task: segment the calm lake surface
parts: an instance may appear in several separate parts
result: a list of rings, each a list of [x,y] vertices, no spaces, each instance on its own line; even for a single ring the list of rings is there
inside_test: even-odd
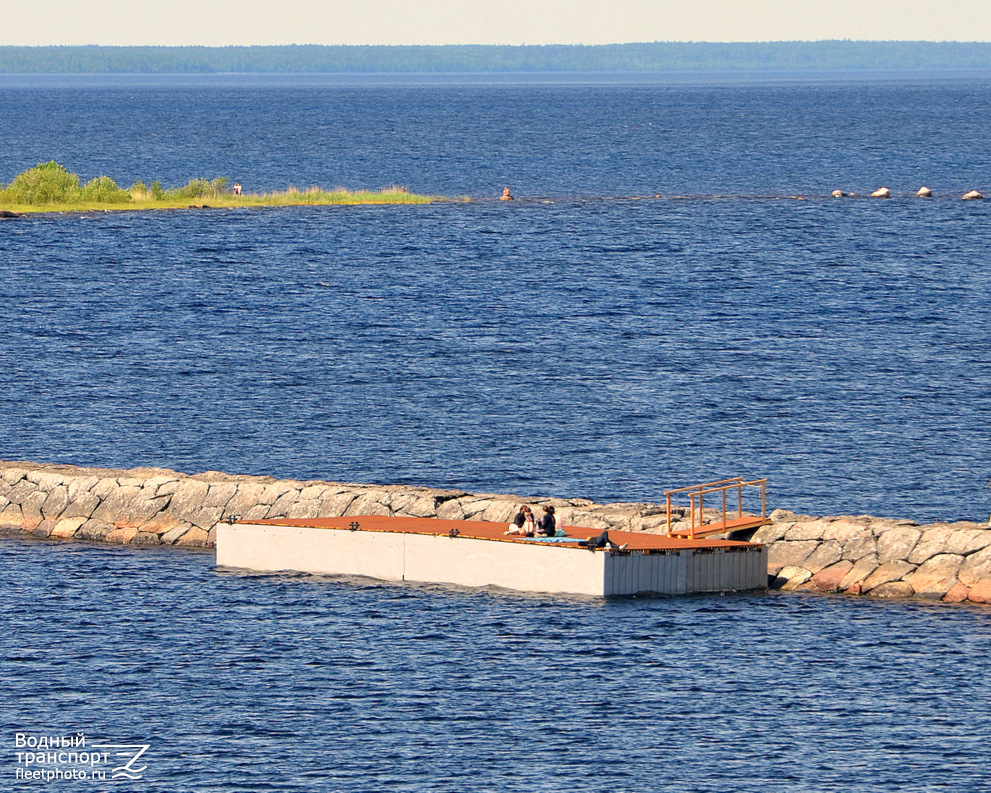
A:
[[[867,513],[920,520],[988,519],[991,428],[991,207],[958,198],[973,187],[991,195],[987,141],[991,77],[822,77],[539,80],[527,78],[0,77],[0,183],[49,158],[82,175],[179,185],[194,177],[226,176],[253,191],[313,186],[377,189],[391,184],[472,201],[416,207],[313,208],[44,216],[0,223],[0,458],[126,467],[139,465],[630,501],[660,499],[667,488],[733,475],[769,478],[769,504],[814,514]],[[780,595],[604,603],[312,578],[242,577],[214,569],[212,555],[1,541],[0,719],[9,747],[1,773],[14,779],[14,734],[85,734],[108,743],[149,743],[147,790],[553,790],[666,791],[981,790],[987,753],[989,616],[980,610]],[[896,194],[890,201],[828,198],[833,188],[865,194],[884,184]],[[923,183],[937,194],[931,201],[911,197]],[[520,200],[495,202],[506,184]]]

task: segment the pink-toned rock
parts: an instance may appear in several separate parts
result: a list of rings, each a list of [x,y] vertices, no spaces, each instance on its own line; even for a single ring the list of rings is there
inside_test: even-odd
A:
[[[66,539],[72,538],[87,520],[85,517],[76,517],[74,518],[68,518],[57,521],[51,532],[51,536]]]
[[[23,520],[23,514],[19,504],[9,503],[0,514],[0,526],[12,526],[20,528]]]
[[[209,535],[208,531],[194,526],[179,538],[175,545],[183,547],[205,547],[207,543]]]
[[[991,603],[991,579],[982,579],[971,586],[968,595],[968,601],[976,603]]]
[[[813,576],[812,581],[813,588],[819,591],[826,592],[834,592],[839,590],[840,583],[853,566],[852,562],[844,560],[821,570]]]
[[[894,560],[882,564],[862,583],[862,591],[866,593],[873,593],[873,590],[882,585],[887,583],[899,581],[906,575],[914,570],[915,566],[909,563],[899,560]]]
[[[160,545],[159,535],[149,532],[139,531],[130,539],[129,544],[134,545]]]
[[[963,561],[963,556],[952,554],[938,554],[925,562],[915,571],[904,577],[904,580],[912,586],[916,596],[931,599],[941,599],[957,581],[957,573]]]
[[[175,528],[181,521],[175,516],[165,511],[158,513],[152,518],[141,523],[139,528],[143,531],[152,532],[160,536]]]
[[[841,581],[838,587],[841,591],[848,591],[852,594],[860,594],[863,588],[862,586],[865,579],[875,571],[879,565],[876,554],[872,554],[858,559]],[[857,591],[852,591],[855,586]]]
[[[114,543],[127,544],[139,531],[135,528],[119,528],[113,530],[103,538],[105,542]]]
[[[869,593],[871,597],[884,598],[899,598],[912,597],[914,594],[914,589],[910,584],[904,581],[895,581],[882,584],[871,590]]]
[[[962,602],[968,599],[970,588],[958,582],[957,581],[943,597],[943,601],[948,602],[957,603]]]

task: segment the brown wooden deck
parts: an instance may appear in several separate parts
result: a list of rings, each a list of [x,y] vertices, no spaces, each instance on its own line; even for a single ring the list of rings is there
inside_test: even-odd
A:
[[[670,536],[688,538],[693,536],[697,538],[714,534],[720,534],[760,527],[772,523],[769,518],[757,516],[743,516],[719,520],[712,523],[671,530]]]
[[[336,518],[323,518],[301,519],[280,518],[240,521],[254,525],[294,526],[306,528],[341,529],[361,531],[429,534],[443,536],[456,532],[459,537],[518,543],[534,543],[538,540],[504,535],[509,523],[495,523],[478,521],[370,515],[358,515]],[[685,550],[689,549],[743,546],[750,544],[745,542],[674,536],[609,530],[609,539],[619,545],[627,545],[627,550]],[[602,530],[586,528],[563,526],[566,536],[577,539],[588,539],[599,535]],[[545,546],[568,548],[576,546],[570,543],[539,543]]]

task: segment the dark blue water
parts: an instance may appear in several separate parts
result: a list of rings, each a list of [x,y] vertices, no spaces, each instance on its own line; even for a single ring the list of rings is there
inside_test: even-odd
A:
[[[866,513],[919,519],[985,518],[991,511],[987,449],[990,441],[989,209],[957,198],[987,181],[988,79],[744,80],[634,84],[471,83],[409,78],[397,85],[356,78],[7,78],[0,88],[1,181],[42,159],[57,158],[87,179],[99,173],[176,185],[193,176],[227,175],[254,190],[314,185],[375,189],[390,183],[476,201],[423,207],[315,208],[39,218],[0,226],[5,298],[0,308],[0,456],[110,466],[156,465],[350,481],[396,483],[618,500],[658,500],[666,488],[733,475],[770,478],[770,504],[816,514]],[[882,183],[903,196],[886,202],[825,197],[835,187],[865,193]],[[925,182],[939,195],[931,202],[905,197]],[[521,201],[492,203],[507,183]]]
[[[864,512],[917,519],[987,517],[991,430],[990,209],[957,198],[972,187],[987,191],[988,79],[751,79],[605,84],[303,78],[5,78],[0,84],[0,181],[52,157],[83,175],[178,184],[224,174],[252,191],[314,184],[374,189],[393,183],[475,201],[418,207],[313,208],[38,217],[0,224],[0,457],[108,466],[141,465],[623,500],[656,499],[669,487],[736,474],[770,478],[770,504],[815,513]],[[46,787],[14,780],[16,732],[152,745],[142,789],[168,791],[575,791],[978,791],[986,784],[989,628],[984,611],[784,595],[602,602],[310,578],[242,577],[214,570],[212,555],[0,542],[0,715],[5,786]],[[864,193],[884,183],[899,196],[889,201],[826,199],[834,187]],[[522,200],[509,205],[491,201],[507,183]],[[906,197],[924,183],[938,193],[931,202]]]
[[[87,735],[89,742],[150,744],[142,783],[104,788],[163,791],[609,791],[970,791],[985,790],[991,634],[988,614],[977,610],[783,594],[607,602],[304,577],[242,576],[214,571],[211,555],[6,541],[4,545],[4,630],[0,636],[0,729],[5,745],[2,773],[9,780],[17,767],[13,735]],[[7,783],[14,789],[94,790],[90,783]]]

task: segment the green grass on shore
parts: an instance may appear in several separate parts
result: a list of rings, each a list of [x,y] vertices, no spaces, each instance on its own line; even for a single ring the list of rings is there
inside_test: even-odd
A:
[[[328,191],[315,187],[304,190],[291,187],[284,191],[234,194],[226,178],[220,177],[213,180],[194,179],[182,187],[163,189],[157,181],[148,186],[138,181],[128,189],[119,188],[111,177],[99,176],[82,186],[79,177],[53,161],[39,165],[20,174],[7,186],[0,184],[0,209],[20,213],[164,210],[207,206],[213,208],[313,205],[421,204],[450,200],[440,196],[429,196],[410,193],[405,187],[391,186],[377,192],[348,190],[339,188]]]

